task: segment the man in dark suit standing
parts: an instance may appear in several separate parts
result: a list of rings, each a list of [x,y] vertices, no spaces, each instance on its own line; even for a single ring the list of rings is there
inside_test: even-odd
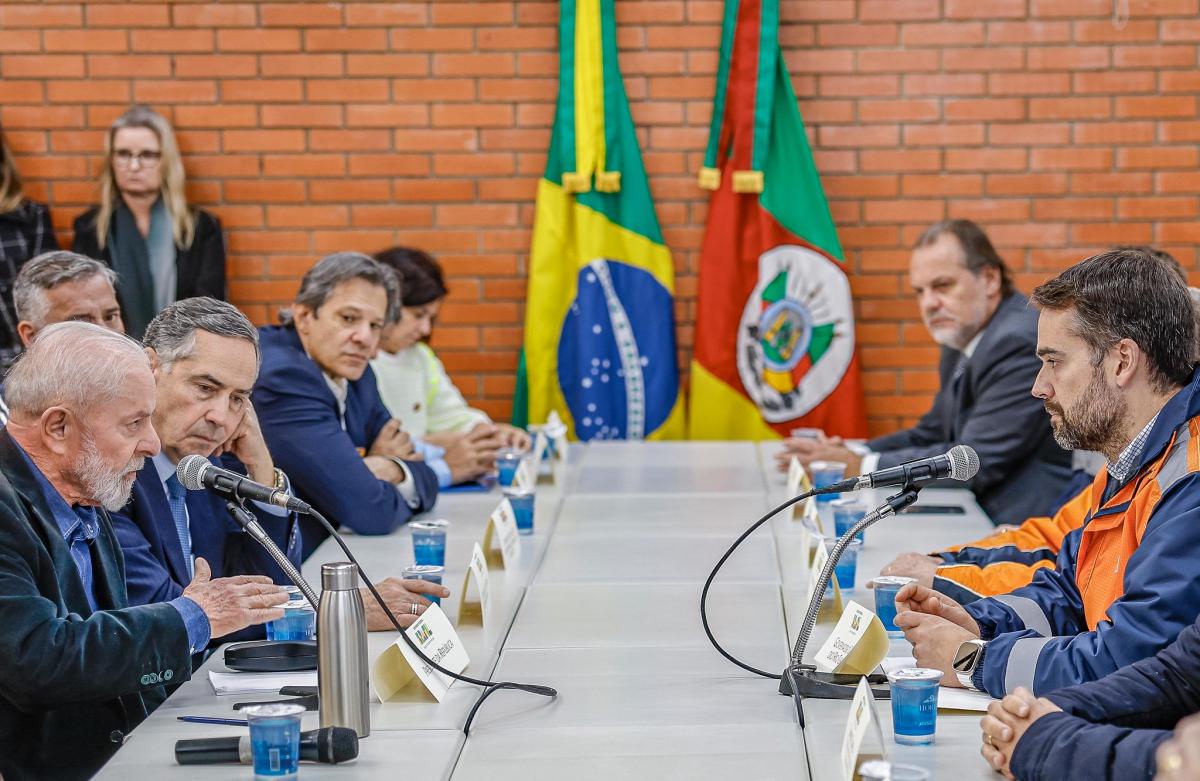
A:
[[[154,381],[147,358],[134,341],[89,323],[62,323],[47,327],[7,375],[6,394],[13,416],[0,436],[0,660],[0,775],[11,781],[88,778],[165,696],[163,684],[184,681],[191,675],[190,654],[206,645],[210,637],[281,617],[286,593],[261,576],[210,580],[207,562],[196,561],[196,575],[180,596],[168,602],[130,608],[126,598],[123,560],[106,512],[123,506],[144,460],[159,452],[159,441],[150,423],[155,403]]]
[[[389,534],[417,513],[430,509],[436,500],[438,483],[435,473],[426,464],[412,459],[414,452],[410,439],[384,406],[368,363],[377,350],[383,325],[392,321],[399,303],[398,283],[393,273],[364,254],[345,252],[327,256],[305,274],[286,324],[261,328],[262,369],[252,395],[268,446],[277,463],[295,480],[297,494],[320,510],[332,522],[362,534]],[[305,557],[328,535],[316,522],[301,521]]]
[[[969,484],[980,504],[995,523],[1022,523],[1027,517],[1052,514],[1071,478],[1071,454],[1056,444],[1042,402],[1030,393],[1041,364],[1036,354],[1037,314],[1013,285],[1009,271],[980,227],[969,220],[952,220],[931,225],[919,238],[910,263],[910,280],[929,334],[942,347],[939,369],[940,385],[931,409],[912,428],[869,440],[864,451],[851,449],[839,439],[789,439],[780,458],[783,470],[792,454],[807,463],[813,460],[844,461],[849,475],[863,473],[946,452],[956,444],[967,444],[977,451],[981,469]]]
[[[132,605],[164,601],[176,598],[191,579],[192,559],[205,558],[217,575],[262,574],[285,586],[291,581],[270,556],[229,515],[224,498],[211,491],[185,491],[175,476],[177,462],[187,455],[202,455],[224,468],[247,474],[250,480],[291,492],[285,473],[275,467],[249,398],[259,369],[258,331],[232,304],[201,296],[176,302],[159,313],[147,326],[144,342],[155,375],[157,400],[152,422],[163,448],[138,474],[129,504],[111,517],[126,559],[126,580]],[[302,562],[298,518],[278,507],[255,502],[247,505],[266,532],[297,567]],[[414,619],[430,603],[419,593],[449,594],[446,589],[424,581],[404,581],[388,578],[378,586],[394,613]],[[363,594],[370,629],[392,629],[391,624],[368,592]],[[261,627],[253,627],[232,640],[263,636]]]

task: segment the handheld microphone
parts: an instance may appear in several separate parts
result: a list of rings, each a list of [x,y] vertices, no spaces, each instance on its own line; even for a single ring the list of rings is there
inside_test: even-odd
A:
[[[278,506],[294,512],[307,513],[311,510],[310,505],[280,490],[268,487],[249,479],[245,476],[213,465],[209,460],[199,455],[190,455],[183,458],[178,462],[176,472],[179,481],[187,490],[198,490],[209,489],[224,495],[236,498],[257,501]]]
[[[817,493],[838,493],[870,488],[917,485],[943,479],[962,481],[970,480],[977,474],[980,465],[976,451],[969,446],[960,444],[952,448],[945,454],[916,460],[844,480],[839,483],[820,489]]]
[[[211,738],[178,740],[175,745],[175,757],[179,765],[192,765],[229,763],[252,764],[253,759],[250,736]],[[358,737],[353,729],[341,727],[327,727],[300,733],[300,760],[329,764],[338,764],[358,757],[359,747]]]

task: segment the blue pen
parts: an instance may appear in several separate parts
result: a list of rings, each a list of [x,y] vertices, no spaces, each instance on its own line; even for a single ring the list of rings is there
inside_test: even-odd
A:
[[[186,716],[178,716],[177,719],[181,721],[194,723],[244,726],[248,726],[248,721],[243,719],[234,719],[214,717],[198,716]]]

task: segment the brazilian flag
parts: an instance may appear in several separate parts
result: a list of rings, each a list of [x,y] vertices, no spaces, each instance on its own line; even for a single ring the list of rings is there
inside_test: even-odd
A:
[[[514,419],[538,423],[556,409],[577,439],[655,439],[684,437],[685,418],[679,384],[673,303],[673,265],[657,220],[618,64],[613,0],[561,0],[560,69],[556,114],[545,173],[539,182],[530,263],[523,355],[523,383],[519,382]]]

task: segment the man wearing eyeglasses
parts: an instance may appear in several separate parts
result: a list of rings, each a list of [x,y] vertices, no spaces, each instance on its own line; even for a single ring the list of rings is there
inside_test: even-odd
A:
[[[107,162],[101,174],[100,203],[75,220],[74,251],[107,262],[118,274],[117,293],[128,334],[140,340],[149,321],[165,307],[179,299],[202,296],[226,299],[225,248],[219,221],[207,212],[191,208],[186,201],[183,166],[171,126],[162,116],[145,106],[134,106],[114,122],[106,137]]]

